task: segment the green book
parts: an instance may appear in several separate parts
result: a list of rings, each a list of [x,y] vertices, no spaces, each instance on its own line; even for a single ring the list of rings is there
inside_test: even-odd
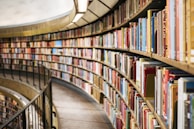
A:
[[[131,113],[129,109],[127,109],[126,112],[126,129],[130,129],[130,125]]]

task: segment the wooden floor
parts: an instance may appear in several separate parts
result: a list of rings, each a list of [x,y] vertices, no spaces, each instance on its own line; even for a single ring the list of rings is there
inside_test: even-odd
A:
[[[58,113],[59,127],[59,129],[113,129],[112,125],[106,115],[101,106],[87,95],[85,92],[80,89],[69,84],[55,79],[53,79],[52,87],[53,89],[53,102],[55,106]]]

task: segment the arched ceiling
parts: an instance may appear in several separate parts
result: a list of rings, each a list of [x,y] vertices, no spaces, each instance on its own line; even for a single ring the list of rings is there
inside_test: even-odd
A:
[[[101,17],[109,11],[111,10],[111,8],[120,0],[89,0],[89,4],[87,10],[84,14],[82,18],[75,23],[74,23],[70,25],[70,24],[73,20],[76,14],[76,9],[75,4],[74,2],[79,0],[11,0],[13,1],[7,0],[0,0],[0,37],[9,37],[28,36],[55,32],[74,28],[82,26],[90,23],[96,20]]]
[[[0,3],[0,15],[1,13],[0,20],[0,28],[2,28],[20,26],[35,24],[42,22],[48,21],[54,19],[64,16],[68,15],[73,10],[74,4],[73,0],[11,0],[13,1],[7,0],[1,0]]]

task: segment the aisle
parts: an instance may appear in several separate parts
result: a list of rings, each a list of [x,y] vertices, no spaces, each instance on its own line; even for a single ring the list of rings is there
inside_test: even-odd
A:
[[[66,83],[53,79],[52,87],[53,89],[53,102],[57,110],[59,117],[59,129],[113,129],[112,125],[109,121],[107,117],[101,107],[84,92],[82,91],[78,88],[72,86]]]

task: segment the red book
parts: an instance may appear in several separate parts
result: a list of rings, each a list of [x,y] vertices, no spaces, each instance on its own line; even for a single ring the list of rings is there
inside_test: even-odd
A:
[[[132,78],[135,83],[136,81],[136,60],[133,60],[133,64],[132,62],[133,67],[132,74],[133,72]]]
[[[146,129],[147,128],[148,120],[147,115],[149,111],[150,113],[150,109],[146,108],[144,109],[143,110],[143,116],[144,114],[143,121],[143,129]]]
[[[131,102],[130,100],[131,104],[130,102],[130,107],[134,112],[134,100],[135,92],[134,87],[131,92],[130,98]]]
[[[143,92],[145,97],[154,97],[154,92],[155,94],[154,88],[155,90],[154,86],[155,88],[154,83],[154,79],[156,72],[156,68],[154,67],[146,67],[144,70],[144,83],[145,81],[144,86],[144,92]]]
[[[164,68],[163,69],[163,74],[162,89],[162,93],[163,97],[162,95],[163,105],[162,109],[163,113],[162,114],[165,119],[167,119],[167,109],[168,111],[167,107],[167,103],[168,99],[167,101],[168,93],[168,84],[169,80],[177,80],[179,77],[184,76],[188,76],[190,75],[186,73],[173,67],[166,67]]]
[[[116,120],[116,129],[123,129],[123,124],[121,119],[117,117]]]
[[[114,70],[112,70],[112,83],[114,87],[116,84],[116,71]]]

